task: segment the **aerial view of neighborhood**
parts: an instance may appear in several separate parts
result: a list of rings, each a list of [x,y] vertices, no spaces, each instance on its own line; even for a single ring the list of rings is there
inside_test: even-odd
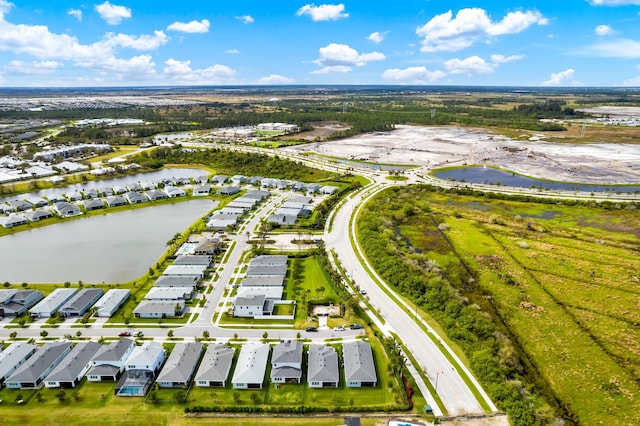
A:
[[[221,1],[219,16],[212,5],[187,1],[194,11],[166,24],[152,36],[115,33],[141,10],[118,4],[68,5],[58,11],[70,24],[111,26],[93,45],[55,23],[38,24],[55,6],[0,1],[0,128],[0,424],[5,425],[147,424],[412,426],[438,424],[478,426],[581,425],[639,425],[640,413],[640,76],[618,83],[577,75],[574,69],[552,73],[548,81],[525,85],[509,79],[466,81],[473,75],[499,74],[511,62],[526,61],[524,54],[446,60],[442,71],[415,66],[385,70],[379,81],[362,70],[394,55],[382,47],[400,31],[392,28],[360,37],[369,47],[326,44],[319,56],[263,79],[243,80],[244,65],[200,67],[197,62],[166,59],[166,69],[143,70],[161,57],[144,54],[124,61],[121,49],[146,50],[178,42],[187,53],[187,39],[215,32],[215,24],[252,28],[260,26],[259,2],[246,2],[257,10],[250,16]],[[502,49],[500,40],[567,17],[558,11],[508,8],[463,8],[433,12],[434,2],[423,2],[417,19],[420,55],[463,50],[478,43]],[[638,1],[571,0],[596,16],[595,37],[610,37],[609,53],[620,43],[640,57],[640,42],[625,38],[624,15],[640,22]],[[356,4],[301,4],[270,19],[336,27],[335,39],[343,36],[339,27],[367,11]],[[394,21],[374,3],[370,12],[377,25]],[[311,82],[295,74],[298,66],[313,66]],[[96,51],[111,57],[98,65]],[[229,45],[226,56],[242,56]],[[615,66],[600,75],[618,75]]]

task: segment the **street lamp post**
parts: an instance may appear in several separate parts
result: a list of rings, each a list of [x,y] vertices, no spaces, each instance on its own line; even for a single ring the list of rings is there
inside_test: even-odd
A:
[[[437,372],[436,373],[435,390],[434,390],[437,395],[438,380],[440,374],[444,374],[444,371],[439,371]]]

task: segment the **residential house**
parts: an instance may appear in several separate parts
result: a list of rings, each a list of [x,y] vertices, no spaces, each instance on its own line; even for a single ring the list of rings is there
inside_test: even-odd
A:
[[[63,201],[55,203],[54,208],[55,212],[59,214],[62,217],[70,217],[75,216],[83,214],[82,213],[79,207],[73,204]]]
[[[191,180],[187,177],[176,177],[172,179],[172,183],[175,185],[187,185],[191,184]]]
[[[204,265],[210,268],[213,262],[212,256],[208,255],[180,255],[174,260],[173,265]]]
[[[208,175],[203,175],[193,178],[193,182],[197,184],[204,184],[208,183],[209,180]]]
[[[193,255],[211,255],[216,254],[222,251],[224,247],[224,243],[218,238],[207,238],[200,242],[193,250]]]
[[[232,379],[232,385],[234,389],[262,389],[266,371],[270,349],[269,344],[251,343],[247,343],[242,346]]]
[[[285,226],[291,226],[295,224],[298,218],[297,214],[272,214],[267,217],[267,222],[274,225]]]
[[[218,185],[221,185],[227,182],[228,179],[227,176],[221,175],[217,175],[211,178],[211,182]]]
[[[16,212],[21,211],[28,210],[32,208],[31,204],[25,200],[9,200],[8,203],[12,211]]]
[[[165,186],[164,191],[170,199],[171,198],[183,197],[187,195],[186,192],[182,189],[177,187],[171,186]]]
[[[272,354],[271,363],[272,367],[270,377],[272,383],[300,383],[302,375],[302,368],[303,346],[302,342],[295,340],[282,341],[274,347]]]
[[[91,360],[91,367],[87,374],[87,381],[116,381],[121,372],[124,371],[125,362],[128,358],[136,346],[132,339],[122,338],[116,342],[109,345],[102,346],[96,354]]]
[[[113,195],[115,196],[107,196],[106,198],[106,202],[109,207],[113,207],[126,205],[128,204],[127,200],[123,197],[118,195]]]
[[[310,345],[309,352],[307,375],[307,381],[310,388],[337,388],[339,383],[338,356],[334,348],[322,345]]]
[[[154,282],[153,287],[190,287],[195,289],[198,284],[198,276],[193,275],[189,276],[170,276],[162,275]]]
[[[82,316],[101,298],[104,293],[103,288],[83,288],[63,305],[59,310],[60,314],[66,317],[75,316]]]
[[[82,193],[78,191],[75,191],[67,194],[65,194],[68,201],[71,202],[79,201],[83,199],[83,197]]]
[[[371,387],[375,387],[377,383],[377,376],[371,347],[369,342],[363,341],[348,342],[343,344],[343,361],[345,376],[346,387],[361,387],[366,386]]]
[[[272,194],[268,191],[260,190],[251,190],[246,193],[243,197],[244,198],[253,198],[257,199],[261,201],[266,199],[270,197],[271,195]]]
[[[249,185],[260,186],[262,181],[265,178],[261,176],[252,176],[248,178],[247,177],[246,181]]]
[[[58,288],[51,293],[30,309],[31,315],[33,317],[40,318],[53,316],[62,306],[74,296],[78,289],[70,288]]]
[[[31,197],[24,200],[33,206],[33,208],[35,208],[44,207],[49,205],[49,202],[45,199],[41,197]]]
[[[163,275],[172,276],[196,276],[202,279],[206,273],[207,267],[206,265],[170,265],[164,270]]]
[[[91,367],[91,360],[103,346],[95,342],[81,342],[76,344],[70,352],[66,356],[49,374],[44,381],[47,388],[75,388]]]
[[[126,289],[110,289],[98,300],[94,306],[96,309],[96,315],[99,317],[112,317],[118,309],[127,301],[130,296],[130,290]]]
[[[147,202],[149,201],[149,198],[144,194],[139,192],[129,191],[131,192],[127,192],[124,196],[130,204],[137,204]]]
[[[6,379],[5,384],[7,388],[18,389],[38,388],[45,378],[62,360],[71,351],[71,343],[67,342],[51,342],[44,345],[21,366],[17,369]]]
[[[219,344],[210,344],[207,348],[196,374],[195,381],[196,386],[205,387],[215,386],[220,387],[225,387],[230,371],[235,351],[232,347]]]
[[[245,183],[246,179],[247,178],[243,175],[235,175],[230,178],[231,183],[235,185],[239,185]]]
[[[99,196],[98,192],[95,188],[91,188],[83,193],[85,197],[86,198],[93,199],[97,199]]]
[[[136,183],[134,183],[126,185],[126,188],[129,190],[127,191],[138,192],[142,192],[143,190],[142,186],[140,184]]]
[[[193,196],[206,196],[210,194],[211,190],[211,186],[209,185],[202,185],[195,187],[193,190]]]
[[[27,217],[23,214],[12,214],[3,219],[4,218],[0,218],[1,221],[2,219],[3,220],[2,225],[4,228],[12,228],[18,226],[27,224],[29,221]]]
[[[228,230],[229,228],[233,228],[237,225],[238,221],[238,216],[234,215],[214,215],[211,220],[208,221],[206,225],[207,229],[218,230]]]
[[[140,318],[166,318],[180,316],[183,314],[186,306],[184,300],[172,301],[158,301],[142,300],[133,311],[135,317]]]
[[[52,213],[50,211],[43,209],[36,209],[38,210],[28,211],[24,213],[28,220],[32,222],[36,222],[42,220],[53,217]]]
[[[334,193],[334,192],[338,190],[338,188],[334,186],[324,186],[320,188],[319,192],[329,195]]]
[[[154,190],[149,190],[145,193],[148,198],[152,201],[154,201],[168,198],[168,196],[166,192],[158,190],[152,189]]]
[[[3,290],[0,294],[0,317],[11,316],[20,316],[26,312],[40,301],[44,297],[42,292],[37,290]],[[9,292],[8,294],[4,292]]]
[[[227,196],[236,194],[240,192],[240,189],[236,186],[225,186],[227,187],[220,188],[217,192],[218,194]]]
[[[287,265],[259,265],[253,266],[250,264],[246,272],[246,276],[278,276],[285,277],[287,272]]]
[[[227,206],[219,210],[217,210],[212,213],[212,218],[213,216],[222,215],[231,215],[240,216],[244,215],[247,211],[245,208],[233,207],[229,207]]]
[[[288,259],[288,255],[260,255],[251,259],[249,265],[250,267],[255,266],[264,266],[287,265]]]
[[[320,190],[321,186],[321,185],[314,183],[310,183],[306,185],[306,189],[308,193],[316,193]]]
[[[271,275],[273,276],[248,276],[244,278],[241,282],[240,287],[284,287],[284,276]]]
[[[203,351],[203,344],[200,342],[191,342],[187,343],[176,343],[176,344],[157,378],[156,382],[159,387],[182,388],[188,386],[197,366]]]
[[[236,297],[243,298],[250,298],[256,296],[263,295],[265,298],[265,300],[269,300],[278,301],[282,299],[284,288],[281,286],[273,286],[269,287],[265,286],[240,286],[237,290]]]
[[[37,345],[22,342],[13,343],[0,354],[0,387],[8,377],[21,366],[37,351]]]
[[[166,301],[191,300],[194,295],[194,287],[152,287],[146,295],[145,298],[147,300]]]
[[[105,208],[105,204],[104,200],[100,199],[91,199],[89,200],[85,200],[83,204],[84,204],[85,211],[88,211]]]
[[[141,346],[135,346],[135,347],[125,362],[125,370],[147,370],[157,374],[161,367],[165,357],[164,350],[160,343],[152,341],[147,341]]]
[[[236,297],[233,303],[232,313],[234,317],[248,317],[250,318],[268,315],[272,315],[274,306],[273,300],[269,299],[268,300],[264,294],[255,294],[245,297]]]
[[[114,194],[119,195],[124,194],[128,191],[127,190],[124,186],[122,186],[117,185],[112,187],[113,193]]]

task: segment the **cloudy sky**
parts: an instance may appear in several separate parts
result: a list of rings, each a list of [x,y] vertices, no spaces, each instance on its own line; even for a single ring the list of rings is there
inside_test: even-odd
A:
[[[137,86],[277,84],[416,84],[530,86],[640,86],[640,0],[464,0],[347,0],[332,3],[285,0],[152,0],[0,0],[0,87],[35,86]]]

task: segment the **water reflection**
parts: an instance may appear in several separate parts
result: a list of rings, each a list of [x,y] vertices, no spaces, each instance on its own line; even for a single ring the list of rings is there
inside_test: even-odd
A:
[[[132,280],[144,274],[159,258],[167,248],[165,243],[177,233],[183,231],[217,205],[211,200],[199,199],[95,216],[87,217],[0,237],[0,282],[59,283],[69,281],[75,283],[80,280],[86,283],[114,283]]]
[[[557,190],[593,192],[632,193],[640,191],[640,185],[595,185],[575,183],[550,182],[528,177],[516,175],[500,170],[490,168],[476,167],[467,168],[453,169],[434,173],[433,176],[440,179],[450,179],[465,182],[483,184],[497,184],[505,186],[528,188],[539,188]]]

